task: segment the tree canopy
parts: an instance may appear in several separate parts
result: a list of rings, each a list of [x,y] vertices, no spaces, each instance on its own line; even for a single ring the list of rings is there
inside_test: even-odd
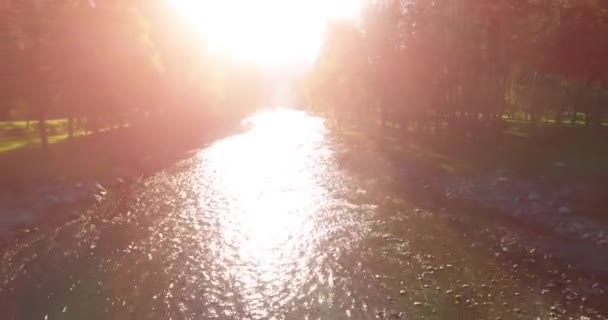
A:
[[[361,21],[336,23],[329,26],[323,51],[309,77],[307,85],[310,100],[315,108],[347,116],[359,115],[359,119],[399,120],[424,126],[458,128],[460,123],[467,122],[470,129],[474,123],[487,124],[506,117],[522,117],[529,120],[553,119],[560,125],[566,115],[574,120],[581,113],[588,124],[601,124],[606,115],[608,74],[608,3],[600,1],[537,0],[505,0],[493,1],[471,0],[376,0],[367,2]]]
[[[93,131],[117,124],[132,123],[151,116],[178,121],[216,117],[225,111],[236,113],[248,106],[241,101],[261,101],[263,93],[260,70],[244,65],[235,66],[235,62],[212,56],[206,49],[203,39],[163,0],[96,1],[92,0],[0,0],[0,120],[38,120],[40,135],[43,145],[47,144],[45,120],[51,118],[69,118],[71,136],[75,120]],[[239,95],[231,94],[238,89]]]

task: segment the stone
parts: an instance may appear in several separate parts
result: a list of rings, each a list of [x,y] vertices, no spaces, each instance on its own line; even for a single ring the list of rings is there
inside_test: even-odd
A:
[[[572,213],[572,211],[569,207],[565,206],[563,206],[559,208],[558,211],[559,214],[568,214]]]
[[[540,200],[541,196],[535,193],[530,193],[528,196],[528,200],[533,201],[535,201]]]
[[[100,193],[102,195],[106,195],[107,193],[107,191],[101,184],[97,183],[95,185],[96,192]]]

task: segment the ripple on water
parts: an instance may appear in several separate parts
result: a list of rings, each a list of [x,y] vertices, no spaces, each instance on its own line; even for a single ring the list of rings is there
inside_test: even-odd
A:
[[[126,200],[110,199],[78,220],[16,246],[3,257],[1,266],[0,310],[9,319],[208,319],[368,319],[377,317],[423,319],[461,318],[468,319],[500,315],[510,318],[516,315],[507,302],[525,306],[545,318],[546,301],[518,296],[511,299],[495,292],[519,284],[491,258],[481,257],[481,250],[471,251],[467,239],[439,216],[425,211],[414,214],[403,200],[398,209],[381,212],[387,199],[373,199],[372,194],[381,194],[379,179],[362,177],[362,183],[339,166],[334,156],[335,144],[322,120],[297,111],[279,110],[260,114],[248,120],[251,126],[247,132],[219,141],[190,158],[139,183]],[[493,284],[497,289],[476,289],[475,285],[496,278],[502,281]]]

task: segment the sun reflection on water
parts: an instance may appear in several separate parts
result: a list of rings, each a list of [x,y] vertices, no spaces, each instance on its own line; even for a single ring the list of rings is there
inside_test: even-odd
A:
[[[495,239],[485,243],[486,234],[474,232],[477,223],[466,226],[470,220],[463,216],[418,209],[408,202],[416,200],[384,185],[393,182],[367,182],[337,162],[334,153],[341,154],[347,147],[325,129],[322,120],[297,111],[273,110],[249,118],[250,131],[217,142],[199,153],[135,184],[123,198],[110,199],[72,222],[50,230],[37,232],[5,253],[0,265],[0,308],[3,319],[87,319],[94,315],[98,319],[360,319],[390,318],[443,319],[523,318],[550,318],[556,314],[555,306],[571,306],[561,310],[562,317],[606,319],[592,309],[603,301],[599,295],[579,304],[559,290],[544,292],[546,281],[562,286],[562,280],[570,281],[551,260],[543,259],[531,264],[528,256],[520,256],[527,266],[513,267],[500,244],[500,258],[492,249]],[[577,279],[589,285],[597,281],[584,275]],[[544,275],[538,267],[550,267]],[[376,175],[393,172],[377,170]],[[471,306],[465,299],[479,303]]]
[[[320,149],[326,130],[321,119],[314,119],[301,112],[279,109],[258,114],[247,120],[250,131],[217,143],[204,153],[209,166],[215,169],[213,173],[214,184],[223,195],[227,210],[222,215],[222,239],[236,249],[243,265],[232,269],[246,288],[242,294],[259,295],[259,286],[265,287],[262,293],[276,296],[274,289],[285,288],[285,277],[291,274],[285,270],[295,271],[307,266],[311,257],[307,252],[314,247],[310,235],[316,227],[314,215],[326,201],[327,194],[320,184],[321,180],[315,168],[319,163],[318,158],[330,154]]]

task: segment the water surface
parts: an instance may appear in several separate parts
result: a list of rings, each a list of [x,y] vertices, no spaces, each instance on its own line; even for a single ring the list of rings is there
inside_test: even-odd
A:
[[[533,274],[524,279],[526,260],[520,265],[505,267],[493,251],[451,219],[384,194],[380,177],[360,175],[344,168],[341,147],[321,119],[298,111],[275,110],[258,114],[248,120],[249,129],[243,133],[218,141],[190,158],[133,186],[128,194],[111,197],[83,217],[13,247],[4,254],[0,271],[0,309],[4,319],[419,319],[527,319],[574,318],[598,313],[587,307],[579,296],[569,305],[564,292]]]

